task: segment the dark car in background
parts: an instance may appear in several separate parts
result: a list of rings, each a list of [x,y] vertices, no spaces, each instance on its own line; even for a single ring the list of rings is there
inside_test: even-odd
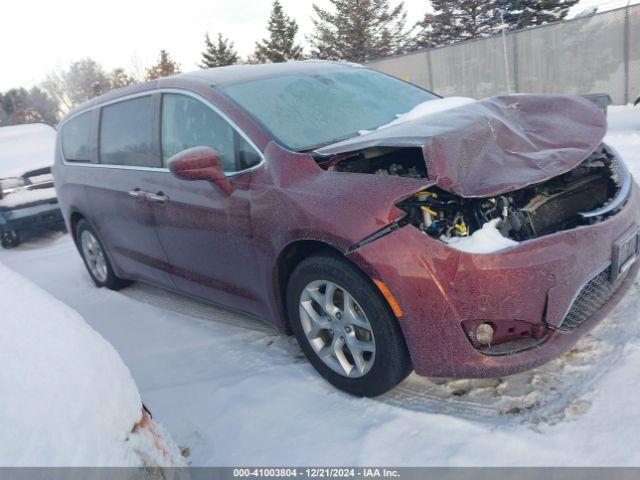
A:
[[[9,248],[17,246],[23,236],[44,231],[64,229],[64,221],[58,205],[51,172],[54,156],[56,130],[48,124],[29,124],[13,126],[0,127],[0,238],[2,247]]]
[[[378,395],[395,386],[411,372],[434,377],[496,377],[535,367],[567,351],[615,305],[629,288],[638,269],[640,210],[638,192],[620,156],[603,142],[607,121],[597,107],[582,98],[553,95],[511,95],[480,100],[445,99],[402,81],[353,64],[311,61],[281,64],[232,66],[173,76],[105,94],[72,111],[60,124],[54,169],[57,193],[68,226],[95,285],[117,289],[136,279],[266,319],[283,332],[295,334],[303,351],[320,374],[335,386],[355,395]]]

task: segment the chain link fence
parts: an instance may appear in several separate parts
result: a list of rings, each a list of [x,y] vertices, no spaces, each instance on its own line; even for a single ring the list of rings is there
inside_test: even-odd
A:
[[[598,14],[481,39],[468,41],[449,46],[439,47],[369,62],[368,67],[399,77],[445,96],[457,95],[478,98],[512,92],[577,94],[608,93],[616,105],[632,102],[640,95],[640,4]]]

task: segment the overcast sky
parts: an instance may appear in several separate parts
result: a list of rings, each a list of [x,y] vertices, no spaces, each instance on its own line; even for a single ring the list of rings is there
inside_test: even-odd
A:
[[[9,0],[2,3],[0,34],[0,91],[17,86],[28,87],[41,81],[49,71],[65,67],[69,62],[85,57],[92,57],[107,68],[123,67],[129,70],[148,66],[154,62],[161,48],[165,48],[181,64],[183,71],[194,70],[203,47],[203,36],[207,31],[213,34],[220,32],[232,39],[240,53],[245,56],[252,52],[256,40],[264,36],[272,0],[184,0],[180,1],[150,0],[108,0],[97,3],[85,0]],[[300,41],[311,31],[312,2],[324,7],[329,4],[329,0],[281,0],[286,12],[297,20],[300,26]],[[410,25],[417,22],[430,7],[428,0],[405,0]],[[612,0],[582,0],[576,10],[582,10],[590,6],[611,2]]]

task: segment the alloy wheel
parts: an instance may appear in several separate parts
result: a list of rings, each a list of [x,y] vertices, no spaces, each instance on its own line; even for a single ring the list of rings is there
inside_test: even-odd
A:
[[[84,230],[81,235],[81,243],[83,254],[90,271],[99,282],[106,282],[108,274],[106,259],[103,250],[95,236],[89,230]]]
[[[302,291],[299,308],[302,327],[308,341],[316,354],[327,366],[340,375],[351,378],[363,377],[370,371],[374,363],[376,350],[373,330],[365,313],[349,292],[338,284],[324,280],[317,280],[308,284]]]

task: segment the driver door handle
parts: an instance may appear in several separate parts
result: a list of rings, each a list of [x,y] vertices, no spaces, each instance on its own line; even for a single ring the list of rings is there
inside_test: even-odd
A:
[[[153,194],[151,193],[147,194],[147,199],[152,202],[157,203],[161,203],[159,204],[165,203],[169,201],[169,197],[168,197],[161,192],[157,192],[159,193]]]
[[[144,192],[138,189],[135,189],[128,192],[129,196],[136,198],[142,198],[144,197],[146,192]]]

